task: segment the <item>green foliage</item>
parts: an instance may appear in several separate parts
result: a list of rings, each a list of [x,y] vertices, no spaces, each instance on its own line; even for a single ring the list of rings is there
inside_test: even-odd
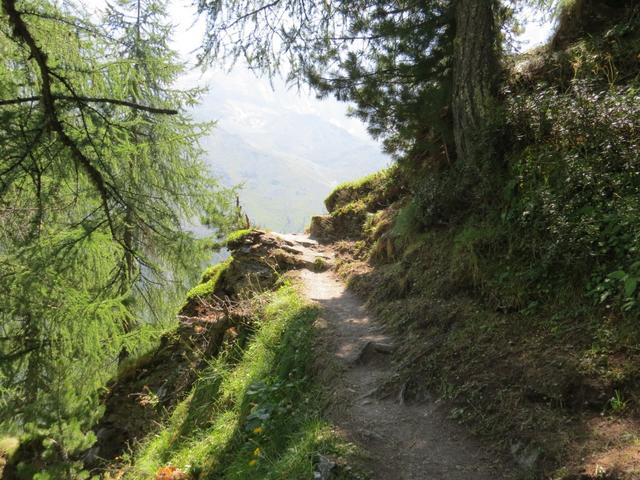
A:
[[[420,156],[438,151],[443,145],[451,142],[451,127],[445,112],[451,98],[453,35],[453,2],[423,1],[408,1],[399,6],[387,1],[349,2],[343,13],[348,27],[342,38],[367,39],[363,42],[353,41],[342,42],[347,46],[332,45],[328,52],[318,55],[315,64],[308,65],[305,72],[310,83],[322,95],[333,94],[338,100],[354,102],[353,114],[365,122],[372,136],[383,140],[386,151],[402,156],[407,154]]]
[[[240,229],[242,230],[237,230],[232,232],[227,236],[225,240],[225,244],[233,243],[237,242],[247,235],[253,231],[250,229]]]
[[[520,80],[527,89],[541,83],[557,86],[559,90],[571,89],[571,83],[576,80],[587,81],[593,84],[598,91],[618,85],[632,82],[637,79],[638,63],[637,53],[640,47],[640,6],[634,1],[620,0],[615,7],[605,0],[580,0],[567,2],[556,11],[560,13],[557,30],[549,46],[529,52],[522,57],[523,61],[511,72],[507,82],[517,84]]]
[[[0,371],[0,423],[43,442],[41,475],[71,479],[75,466],[68,459],[90,446],[94,438],[90,428],[101,413],[97,396],[109,377],[116,372],[118,359],[147,350],[174,319],[187,286],[196,280],[198,271],[209,252],[184,226],[204,218],[222,231],[229,226],[225,215],[232,201],[199,159],[198,139],[208,126],[194,123],[184,111],[197,100],[199,91],[179,91],[172,86],[183,68],[167,44],[171,32],[161,0],[125,0],[110,5],[106,17],[97,23],[69,3],[17,2],[7,0],[0,15],[0,99],[10,101],[0,105],[0,173]]]
[[[324,271],[328,269],[328,265],[326,261],[322,258],[321,257],[317,257],[314,261],[313,263],[313,267],[316,272],[320,272]]]
[[[96,392],[106,380],[105,372],[109,372],[125,340],[121,330],[131,316],[112,282],[113,263],[119,259],[119,250],[106,234],[95,232],[89,236],[82,230],[77,229],[56,235],[41,236],[39,240],[23,248],[14,257],[4,257],[1,265],[2,273],[13,280],[2,284],[3,302],[0,311],[0,319],[5,333],[25,335],[19,342],[5,343],[0,373],[0,383],[3,389],[3,420],[17,423],[31,437],[51,439],[43,454],[55,460],[58,455],[78,452],[90,446],[94,438],[89,429],[101,414]],[[14,380],[24,376],[19,390],[14,387]]]
[[[626,310],[635,307],[637,298],[634,282],[637,275],[640,232],[637,220],[640,213],[640,180],[636,172],[638,168],[638,137],[636,133],[640,125],[639,99],[635,88],[615,88],[605,91],[595,90],[585,83],[575,83],[570,91],[560,94],[551,89],[539,89],[532,95],[514,95],[509,102],[509,113],[512,127],[522,148],[512,162],[514,181],[507,186],[506,194],[511,204],[504,218],[528,237],[527,242],[534,247],[533,238],[540,238],[541,242],[535,251],[530,251],[542,269],[573,272],[584,277],[591,277],[591,290],[598,301],[609,303],[613,301]]]
[[[596,272],[592,279],[593,289],[589,292],[598,303],[613,302],[621,304],[624,311],[632,310],[638,306],[638,293],[637,289],[640,278],[640,262],[636,261],[630,267],[631,271],[628,273],[623,270],[619,270],[609,273],[604,279]]]
[[[420,216],[420,208],[413,197],[409,203],[399,210],[395,217],[392,229],[392,233],[397,237],[409,239],[414,238],[419,235],[422,230],[423,225]]]
[[[325,200],[325,206],[330,213],[364,213],[368,211],[374,211],[394,201],[403,188],[401,175],[397,166],[392,166],[354,181],[346,182],[337,186]]]
[[[203,299],[208,297],[215,292],[216,287],[221,277],[233,261],[233,257],[230,257],[223,262],[208,267],[202,276],[200,283],[188,291],[186,295],[187,302],[201,298]]]
[[[628,404],[628,400],[624,400],[624,398],[620,390],[616,389],[613,396],[610,398],[609,403],[610,411],[615,414],[620,414],[626,409]]]
[[[0,439],[0,457],[6,458],[11,456],[18,449],[19,445],[19,439],[15,437],[7,436],[2,436]]]
[[[364,201],[363,197],[374,188],[377,183],[385,177],[384,170],[380,172],[375,172],[369,175],[363,177],[356,180],[344,182],[335,187],[325,200],[325,205],[328,211],[332,212],[336,209],[344,206],[351,201]]]
[[[465,176],[454,168],[424,175],[414,185],[412,189],[414,196],[415,202],[419,209],[419,220],[423,225],[428,226],[450,223],[459,219],[461,215],[466,215],[471,203],[469,195],[468,185],[461,181]]]
[[[318,312],[303,299],[293,286],[285,286],[276,292],[265,294],[261,301],[267,304],[256,319],[255,330],[246,349],[228,351],[214,360],[197,381],[189,397],[177,407],[165,428],[142,448],[125,478],[144,479],[151,477],[161,466],[170,465],[198,474],[198,478],[250,479],[313,478],[314,457],[318,454],[345,454],[349,452],[320,418],[320,402],[311,377],[313,358],[313,324]]]

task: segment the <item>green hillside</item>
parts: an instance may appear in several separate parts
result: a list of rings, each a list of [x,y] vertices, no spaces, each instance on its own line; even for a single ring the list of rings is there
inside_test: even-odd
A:
[[[241,122],[224,110],[215,130],[203,140],[202,145],[207,153],[207,162],[214,173],[220,176],[226,185],[243,185],[240,195],[240,199],[252,222],[260,226],[283,232],[301,232],[308,224],[311,216],[323,210],[323,200],[329,190],[339,183],[359,177],[382,167],[391,160],[381,153],[378,145],[357,138],[340,128],[317,116],[285,112],[276,113],[259,111],[253,119],[258,125],[253,127],[243,127]]]

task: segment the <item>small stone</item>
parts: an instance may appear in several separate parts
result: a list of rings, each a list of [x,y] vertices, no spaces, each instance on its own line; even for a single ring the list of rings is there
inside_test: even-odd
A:
[[[332,471],[336,468],[336,463],[329,458],[319,453],[316,466],[314,473],[314,480],[327,480],[331,478]]]

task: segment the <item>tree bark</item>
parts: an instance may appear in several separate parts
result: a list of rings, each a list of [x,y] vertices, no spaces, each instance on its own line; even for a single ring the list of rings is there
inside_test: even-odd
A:
[[[496,82],[498,69],[495,0],[455,0],[455,32],[452,112],[453,116],[454,138],[458,162],[466,170],[479,171],[496,155],[492,140],[488,134],[487,127],[490,122],[491,112],[496,96]]]

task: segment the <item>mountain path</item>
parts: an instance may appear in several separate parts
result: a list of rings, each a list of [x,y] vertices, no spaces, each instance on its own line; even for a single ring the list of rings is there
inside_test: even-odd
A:
[[[300,271],[304,294],[320,305],[322,312],[317,324],[320,332],[319,346],[338,370],[337,378],[332,378],[330,387],[333,399],[326,415],[341,435],[364,450],[367,461],[365,467],[373,480],[494,480],[514,478],[489,451],[485,450],[462,428],[449,420],[438,402],[414,403],[406,404],[399,398],[378,398],[374,392],[395,373],[391,361],[394,341],[367,311],[362,301],[348,291],[342,282],[330,271],[318,272],[305,269]],[[304,235],[280,235],[304,255],[331,261],[334,255],[330,249],[319,245]]]

